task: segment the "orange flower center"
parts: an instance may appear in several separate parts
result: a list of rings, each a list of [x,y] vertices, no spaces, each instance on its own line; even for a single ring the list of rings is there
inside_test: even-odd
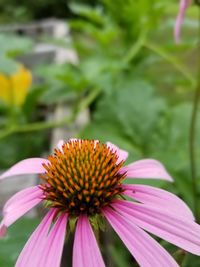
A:
[[[119,170],[125,161],[118,162],[117,164],[118,158],[117,154],[105,145],[95,141],[85,140],[78,140],[74,141],[70,141],[64,144],[62,150],[56,149],[54,150],[54,154],[49,156],[49,164],[43,164],[46,171],[41,177],[45,183],[41,184],[41,188],[43,189],[45,198],[51,207],[57,208],[61,211],[65,211],[72,215],[78,215],[81,213],[86,213],[90,215],[100,213],[102,208],[108,205],[113,199],[118,197],[124,190],[120,187],[122,180],[126,177],[125,173],[119,175]]]

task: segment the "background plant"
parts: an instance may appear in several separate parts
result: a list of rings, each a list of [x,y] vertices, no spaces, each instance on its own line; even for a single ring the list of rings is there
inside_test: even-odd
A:
[[[185,200],[193,210],[194,205],[189,156],[189,132],[192,108],[192,99],[197,82],[196,77],[197,64],[199,60],[197,48],[198,36],[197,8],[191,7],[186,18],[183,30],[182,44],[176,45],[173,38],[173,26],[178,8],[178,1],[156,0],[131,0],[123,1],[101,0],[92,3],[69,1],[67,5],[71,17],[70,22],[72,41],[69,45],[76,49],[79,57],[79,64],[46,65],[38,66],[32,70],[34,75],[43,79],[43,84],[34,85],[27,96],[26,101],[18,114],[14,126],[5,127],[5,123],[8,119],[8,108],[1,104],[1,119],[0,148],[9,155],[0,159],[1,168],[5,168],[20,159],[39,153],[48,148],[48,143],[44,138],[45,133],[50,133],[49,129],[61,125],[73,123],[77,113],[87,107],[90,109],[91,121],[83,131],[77,134],[78,137],[99,139],[103,141],[109,140],[130,152],[130,160],[148,157],[155,158],[163,162],[176,181],[173,185],[162,182],[151,182],[152,185],[156,185],[170,190]],[[66,104],[73,102],[73,118],[64,118],[58,123],[44,121],[46,112],[57,104]],[[115,246],[109,248],[115,266],[129,266],[133,261],[124,248],[120,246],[117,237],[115,237]],[[11,72],[18,54],[11,44],[10,51],[2,49],[1,57],[9,62],[8,71]],[[200,261],[196,256],[187,255],[184,259],[182,266],[199,266]],[[31,50],[30,41],[19,39],[19,51],[26,54],[28,46]],[[37,9],[31,9],[24,3],[22,7],[32,13],[27,16],[30,18],[38,17]],[[179,261],[181,253],[177,252],[175,247],[163,243]],[[197,163],[200,159],[200,142],[197,137],[196,148],[196,155]],[[34,150],[23,143],[30,143],[30,138],[35,143]],[[200,132],[200,125],[198,120],[196,130],[196,137]],[[200,170],[199,165],[197,171],[199,192],[199,180]],[[61,41],[59,45],[66,48],[66,43]],[[57,9],[61,9],[62,5],[57,4]],[[6,64],[1,64],[3,72]],[[8,141],[12,145],[7,148]],[[2,42],[1,47],[7,42]],[[10,159],[5,162],[6,158]]]

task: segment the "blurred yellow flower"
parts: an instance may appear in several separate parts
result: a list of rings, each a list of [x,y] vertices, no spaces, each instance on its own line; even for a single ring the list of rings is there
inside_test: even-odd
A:
[[[19,65],[18,71],[9,76],[3,75],[5,74],[0,73],[0,100],[2,100],[9,105],[20,106],[23,104],[26,98],[28,91],[28,90],[31,85],[32,81],[32,77],[31,72],[22,65]]]

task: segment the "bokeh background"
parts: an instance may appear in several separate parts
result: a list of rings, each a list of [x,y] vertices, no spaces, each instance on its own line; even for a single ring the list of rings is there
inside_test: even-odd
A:
[[[189,147],[189,134],[194,91],[197,81],[197,67],[199,59],[198,46],[198,9],[194,6],[189,7],[183,27],[181,44],[176,44],[173,37],[173,27],[178,10],[179,0],[112,0],[86,1],[52,0],[28,1],[0,0],[0,171],[5,170],[18,161],[28,157],[48,156],[59,138],[67,139],[71,137],[98,139],[104,142],[109,140],[129,152],[129,161],[145,158],[155,158],[163,163],[175,180],[173,184],[164,182],[142,180],[142,182],[167,189],[179,196],[193,209],[193,195],[191,179]],[[39,208],[12,226],[6,238],[0,241],[0,267],[12,267],[27,238],[36,226],[43,211]],[[102,248],[108,267],[121,267],[138,266],[116,236],[112,232]],[[15,192],[36,181],[37,177],[19,179],[19,177],[0,183],[0,207]],[[200,258],[188,254],[183,258],[183,252],[163,241],[157,240],[185,267],[200,267]],[[196,130],[197,138],[195,142],[197,162],[200,162],[200,124],[198,119]],[[197,174],[200,179],[200,164],[198,164]]]

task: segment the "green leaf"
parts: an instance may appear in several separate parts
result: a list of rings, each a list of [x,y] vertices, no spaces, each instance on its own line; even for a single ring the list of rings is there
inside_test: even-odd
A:
[[[72,12],[89,20],[93,22],[93,23],[102,24],[104,20],[103,21],[103,16],[102,12],[103,10],[100,6],[95,8],[91,8],[90,6],[84,4],[70,3],[70,8],[72,11]]]
[[[12,226],[9,228],[7,236],[3,239],[0,240],[0,266],[11,267],[13,267],[20,252],[22,250],[30,235],[34,230],[38,224],[39,223],[39,219],[33,218],[25,218],[21,219]]]
[[[18,55],[23,54],[30,51],[31,48],[32,50],[33,45],[33,41],[30,39],[26,37],[19,36],[12,34],[14,35],[8,34],[0,34],[0,45],[1,49],[0,53],[3,55],[5,54],[10,57],[15,57]]]
[[[12,59],[5,57],[5,56],[0,54],[0,73],[3,73],[5,75],[10,75],[14,73],[18,70],[19,66],[19,64],[17,62]]]
[[[111,93],[104,96],[99,102],[91,124],[87,127],[83,133],[84,137],[93,138],[104,140],[109,138],[110,141],[117,141],[117,145],[126,144],[124,148],[128,148],[137,155],[141,155],[147,152],[149,143],[152,139],[153,133],[165,107],[165,102],[154,95],[153,88],[147,83],[143,81],[128,77],[124,77],[122,81],[117,84],[113,84],[113,89]]]

